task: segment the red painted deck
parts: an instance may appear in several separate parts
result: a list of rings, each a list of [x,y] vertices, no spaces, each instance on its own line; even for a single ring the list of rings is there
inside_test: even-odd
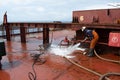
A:
[[[42,37],[41,33],[37,33],[39,34],[27,35],[27,43],[25,44],[21,44],[19,37],[13,37],[13,40],[10,42],[5,41],[7,54],[6,56],[3,56],[2,63],[2,69],[4,70],[0,70],[0,80],[29,80],[28,75],[29,72],[33,72],[32,69],[33,60],[31,56],[29,55],[32,53],[38,53],[40,52],[35,50],[38,49],[38,45],[42,44]],[[37,78],[37,80],[99,80],[100,77],[94,74],[80,68],[74,65],[64,58],[60,56],[54,55],[48,52],[40,57],[46,60],[45,64],[39,65],[39,63],[34,66],[36,72]],[[92,57],[88,57],[85,55],[81,54],[81,52],[79,51],[75,51],[72,55],[76,56],[75,57],[70,59],[85,67],[95,71],[101,74],[104,74],[110,72],[119,72],[120,74],[120,63],[115,63],[104,61],[96,57],[97,56]],[[55,44],[59,44],[59,43],[66,35],[71,38],[72,37],[74,36],[75,32],[70,30],[68,31],[65,30],[61,31],[57,31],[53,33],[53,43]],[[102,57],[112,59],[119,61],[120,61],[120,56],[117,56],[113,54],[114,53],[107,51],[110,53],[105,53],[101,55]],[[112,80],[120,80],[120,76],[110,76],[109,78]]]

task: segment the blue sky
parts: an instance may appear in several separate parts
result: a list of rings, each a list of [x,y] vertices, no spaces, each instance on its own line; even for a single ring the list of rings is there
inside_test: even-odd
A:
[[[0,0],[0,22],[3,21],[3,16],[6,11],[7,11],[8,19],[9,22],[16,22],[31,21],[35,21],[39,22],[44,21],[42,22],[47,21],[71,21],[72,19],[72,11],[79,10],[84,10],[99,9],[114,8],[116,8],[112,6],[108,6],[108,3],[120,3],[120,0]]]

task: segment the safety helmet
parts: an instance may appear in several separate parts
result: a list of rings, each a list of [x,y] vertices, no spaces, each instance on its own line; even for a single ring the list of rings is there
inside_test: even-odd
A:
[[[83,26],[81,30],[84,31],[86,28],[86,26]]]

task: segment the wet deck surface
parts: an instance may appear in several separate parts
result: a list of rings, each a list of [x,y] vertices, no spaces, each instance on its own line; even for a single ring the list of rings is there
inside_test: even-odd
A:
[[[21,43],[19,39],[19,37],[15,37],[14,36],[13,41],[9,42],[5,41],[7,54],[6,56],[3,56],[2,61],[2,69],[4,70],[0,70],[0,80],[29,80],[28,75],[29,72],[33,72],[32,67],[33,62],[33,58],[29,55],[35,53],[41,53],[38,51],[38,47],[41,43],[42,45],[42,37],[41,33],[37,33],[39,34],[28,35],[27,42],[26,44]],[[63,57],[52,54],[48,52],[44,52],[46,53],[41,56],[42,60],[46,60],[46,62],[44,64],[40,65],[39,62],[33,66],[36,72],[37,78],[37,80],[99,80],[100,76],[94,74],[76,66],[71,63],[66,59]],[[87,57],[87,56],[82,54],[81,51],[77,50],[78,51],[74,51],[72,55],[76,57],[72,58],[69,59],[72,60],[77,63],[85,67],[97,72],[101,74],[104,74],[110,72],[116,72],[120,73],[120,63],[115,63],[104,61],[95,56],[93,57]],[[59,43],[66,35],[70,38],[72,38],[74,36],[75,32],[73,31],[68,31],[64,30],[62,31],[58,31],[53,33],[53,44],[59,44]],[[120,56],[117,56],[110,52],[109,53],[105,53],[101,55],[102,57],[111,59],[115,60],[120,61]],[[112,80],[120,80],[120,76],[110,76],[109,78]]]

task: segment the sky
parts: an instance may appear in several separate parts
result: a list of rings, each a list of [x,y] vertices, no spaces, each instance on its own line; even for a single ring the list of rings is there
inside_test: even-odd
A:
[[[44,22],[59,21],[63,21],[61,22],[65,21],[68,22],[72,21],[72,12],[78,10],[76,11],[81,10],[85,10],[98,9],[115,8],[116,8],[116,7],[108,5],[110,3],[120,3],[120,0],[0,0],[0,22],[3,22],[3,16],[6,11],[7,11],[8,21],[9,22],[25,22],[23,21],[28,22]]]

